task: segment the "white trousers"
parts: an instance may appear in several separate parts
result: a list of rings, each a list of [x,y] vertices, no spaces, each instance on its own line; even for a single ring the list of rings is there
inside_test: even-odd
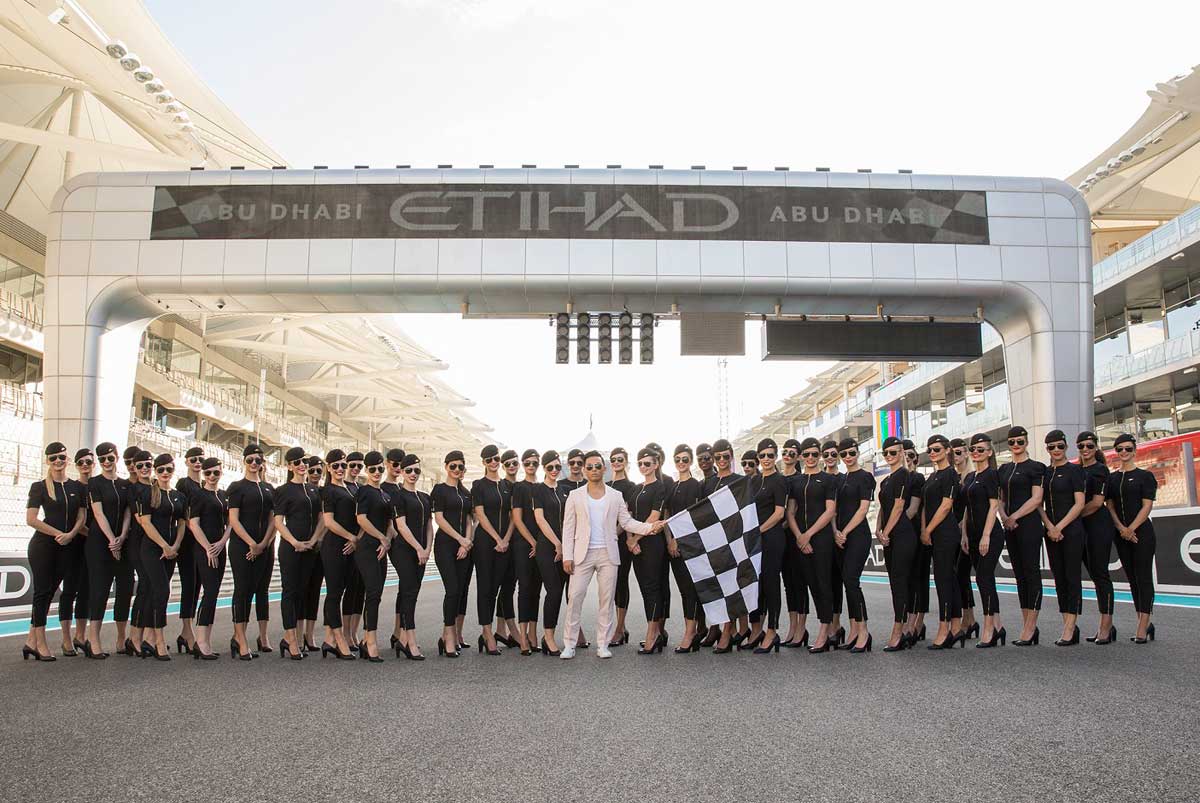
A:
[[[583,560],[575,564],[569,582],[567,613],[563,640],[566,646],[574,647],[580,630],[581,612],[586,594],[594,573],[598,580],[598,607],[595,645],[597,649],[608,644],[612,625],[613,602],[618,568],[616,564],[612,563],[606,548],[595,548],[588,550]]]

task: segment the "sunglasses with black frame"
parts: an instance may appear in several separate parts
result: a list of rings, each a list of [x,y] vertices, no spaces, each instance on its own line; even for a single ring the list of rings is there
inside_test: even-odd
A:
[[[839,450],[838,455],[843,458],[848,457],[856,457],[858,453],[856,449],[849,449],[845,450]]]
[[[603,463],[599,464],[588,464],[584,466],[584,471],[600,471],[604,469]]]
[[[1049,451],[1050,450],[1067,450],[1067,445],[1065,441],[1055,441],[1057,442],[1047,443],[1045,448]]]
[[[751,469],[756,467],[757,465],[756,461],[752,460],[745,460],[741,462],[741,466],[745,469]]]
[[[1121,444],[1123,445],[1116,446],[1114,450],[1119,453],[1133,453],[1136,449],[1135,445],[1129,444]]]
[[[221,474],[221,469],[217,468],[205,470],[202,473],[204,477],[219,477]]]
[[[523,466],[527,468],[537,468],[539,465],[539,460],[535,458],[527,460],[523,461]]]
[[[1011,438],[1007,439],[1008,446],[1025,446],[1027,442],[1025,438],[1021,437]]]

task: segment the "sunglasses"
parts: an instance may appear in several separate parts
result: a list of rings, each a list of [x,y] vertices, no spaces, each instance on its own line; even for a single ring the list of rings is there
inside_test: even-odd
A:
[[[770,451],[771,452],[765,451],[758,453],[758,459],[767,459],[774,460],[776,457],[776,452]]]
[[[385,471],[385,467],[381,465],[372,465],[374,466],[367,467],[366,470],[368,474],[381,474]]]
[[[674,463],[681,465],[686,465],[691,463],[691,457],[686,455],[682,455],[674,458]]]
[[[337,462],[329,464],[329,468],[332,470],[344,470],[348,467],[346,462]]]
[[[218,477],[222,474],[220,469],[210,469],[202,472],[204,477]]]
[[[492,456],[484,459],[485,464],[489,464],[498,463],[501,459],[497,456]]]
[[[76,462],[75,464],[80,467],[91,467],[94,465],[94,461],[89,458],[85,459],[82,459]]]
[[[909,459],[915,461],[919,458],[915,451],[909,451],[905,453],[905,457]]]
[[[463,471],[466,465],[462,463],[452,463],[447,465],[447,470],[456,472],[459,471]]]
[[[838,451],[834,450],[827,450],[822,452],[820,456],[829,458],[838,456]]]
[[[1046,444],[1047,450],[1052,451],[1057,451],[1064,450],[1068,447],[1065,442],[1055,442]]]
[[[709,453],[705,452],[706,453],[700,453],[696,458],[701,462],[710,462],[713,460],[713,456]]]
[[[304,458],[300,458],[289,462],[289,465],[294,466],[306,465],[308,461]]]
[[[308,469],[308,474],[313,475],[319,475],[323,473],[323,468],[319,467],[312,467]]]
[[[247,465],[258,466],[263,464],[264,460],[259,457],[246,458],[245,462]]]
[[[1007,440],[1008,445],[1013,446],[1026,446],[1026,439],[1022,438],[1011,438]]]
[[[1077,448],[1081,450],[1087,449],[1088,450],[1094,450],[1097,448],[1097,444],[1093,442],[1088,441],[1084,441],[1077,444]]]
[[[160,475],[166,474],[170,474],[174,472],[174,465],[164,465],[156,468],[155,472]]]
[[[802,453],[800,457],[807,458],[816,458],[820,457],[820,452],[818,451],[809,450]]]
[[[964,455],[964,450],[961,448],[954,448],[953,453],[956,457],[960,457]]]
[[[969,450],[972,454],[984,454],[988,451],[990,447],[985,445],[976,445],[970,447]]]
[[[152,462],[139,462],[134,465],[135,469],[140,471],[145,470],[152,468]]]
[[[420,476],[422,470],[418,467],[409,467],[404,469],[404,473],[407,475],[416,476]]]
[[[518,467],[519,463],[517,460],[513,459],[505,462],[503,464],[506,469],[514,468]]]
[[[64,462],[68,459],[66,453],[62,453],[53,455],[48,458],[51,462]]]
[[[348,468],[352,469],[356,469],[360,471],[363,469],[365,464],[362,462],[352,462],[348,464]]]
[[[654,461],[650,460],[639,460],[637,464],[640,468],[650,468],[654,466]]]
[[[784,449],[782,454],[785,458],[788,457],[795,458],[798,456],[798,452],[793,449]]]
[[[108,454],[99,457],[99,461],[106,464],[110,463],[114,463],[116,460],[116,456],[113,454]]]
[[[613,463],[622,463],[626,462],[625,456],[621,455],[618,455],[610,457],[610,461]]]
[[[927,452],[932,455],[935,454],[941,454],[945,449],[939,445],[928,447]]]
[[[401,463],[398,461],[388,461],[389,465],[393,468],[399,469],[401,467]]]
[[[847,449],[849,450],[839,451],[839,456],[844,458],[847,457],[856,457],[858,453],[856,449]]]
[[[756,467],[756,461],[751,460],[747,460],[741,462],[742,467],[746,469],[752,469]]]
[[[898,449],[894,448],[886,449],[883,453],[885,457],[895,457],[897,456],[902,452]]]
[[[204,455],[203,454],[187,458],[187,462],[190,464],[197,463],[202,463],[204,459]]]
[[[544,466],[545,472],[557,472],[561,471],[561,464],[555,463]]]
[[[1136,447],[1132,445],[1123,445],[1115,447],[1115,451],[1119,453],[1133,453]]]
[[[585,471],[598,471],[603,470],[604,467],[603,464],[589,464],[585,466]]]
[[[568,466],[575,467],[579,466],[583,464],[583,460],[568,460]]]
[[[718,462],[728,462],[732,460],[732,453],[720,453],[715,456],[715,460]]]
[[[536,459],[531,459],[523,462],[523,466],[527,468],[537,468],[539,465],[539,461]]]

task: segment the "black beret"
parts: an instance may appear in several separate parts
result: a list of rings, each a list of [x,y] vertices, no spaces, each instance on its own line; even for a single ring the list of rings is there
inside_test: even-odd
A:
[[[401,467],[406,468],[419,463],[420,461],[419,457],[414,453],[407,453],[401,461]]]
[[[204,452],[204,448],[197,446],[193,446],[186,451],[185,455],[185,459],[196,457],[203,456]]]
[[[384,455],[380,452],[376,450],[371,450],[365,455],[364,460],[365,466],[376,466],[382,464],[384,461]]]
[[[309,468],[318,467],[322,465],[322,459],[318,456],[314,455],[309,457],[307,463]]]
[[[1089,440],[1098,443],[1098,438],[1094,432],[1085,430],[1079,433],[1076,439],[1077,444],[1081,442]]]
[[[664,450],[660,445],[655,442],[649,442],[645,447],[656,452],[661,455],[664,454]]]
[[[794,449],[798,452],[800,449],[800,442],[794,438],[790,438],[784,441],[783,448],[786,449]]]
[[[838,449],[838,443],[832,440],[827,440],[820,447],[822,451],[826,451],[830,449]]]
[[[76,463],[84,457],[93,455],[92,449],[86,448],[79,449],[75,454],[73,459]]]
[[[885,450],[894,447],[899,446],[903,449],[902,440],[895,436],[890,436],[882,442],[881,450]]]
[[[497,446],[493,444],[489,444],[482,449],[480,453],[480,457],[485,460],[498,455],[499,454],[499,450]]]
[[[400,448],[391,448],[386,454],[387,461],[401,463],[406,455],[405,451]]]
[[[976,433],[970,437],[969,445],[973,446],[980,443],[992,444],[992,440],[987,433]]]
[[[364,461],[364,456],[362,452],[358,451],[351,451],[345,458],[350,462],[359,462]]]
[[[950,444],[948,439],[943,435],[939,434],[935,434],[928,437],[926,445],[927,449],[934,444],[937,443],[941,444],[944,448],[949,448]]]
[[[902,439],[902,447],[907,451],[915,451],[916,447],[913,441],[909,439]]]
[[[643,458],[653,458],[657,459],[658,455],[656,451],[648,447],[644,447],[638,451],[637,458],[639,461]]]
[[[444,460],[444,465],[456,461],[461,461],[465,463],[465,458],[463,452],[459,450],[452,450],[445,455]]]
[[[260,444],[256,443],[251,443],[244,447],[243,452],[243,458],[256,454],[260,455],[264,454],[263,450]]]
[[[325,462],[330,463],[338,462],[346,458],[346,456],[344,451],[340,449],[334,449],[326,453]]]
[[[67,451],[67,447],[61,442],[55,441],[47,445],[45,449],[45,455],[48,456]]]
[[[853,438],[847,437],[840,442],[837,447],[839,451],[858,448],[859,444],[857,440]]]
[[[677,455],[681,453],[693,454],[691,447],[687,443],[682,443],[676,446],[672,454]]]
[[[523,462],[531,458],[538,458],[540,462],[540,456],[539,452],[535,449],[530,448],[525,450],[522,454],[521,459]]]
[[[203,470],[210,470],[221,466],[220,458],[215,457],[208,457],[203,460],[201,466]]]
[[[285,452],[285,462],[289,463],[300,460],[305,457],[305,451],[303,447],[295,446]]]
[[[696,453],[699,454],[707,452],[710,453],[712,452],[712,447],[709,443],[701,442],[696,448]]]
[[[143,450],[138,450],[133,457],[133,462],[137,463],[150,461],[153,459],[153,455],[149,451]]]
[[[954,438],[950,440],[950,448],[960,448],[966,445],[962,438]]]
[[[1113,444],[1114,448],[1124,443],[1130,443],[1136,445],[1136,439],[1131,433],[1123,433],[1117,436]]]
[[[820,450],[820,443],[815,437],[807,437],[802,442],[800,446],[800,451],[803,452],[813,448]]]
[[[135,459],[137,454],[142,451],[139,446],[133,445],[129,445],[123,452],[123,460],[130,461]]]
[[[571,449],[568,455],[568,460],[578,457],[582,457],[583,453],[581,449],[575,448]]]
[[[778,451],[777,443],[772,438],[764,438],[757,443],[756,451],[760,452],[766,449],[773,449]]]
[[[116,445],[110,442],[101,442],[96,448],[96,454],[99,456],[104,456],[117,451]]]
[[[619,454],[623,455],[628,456],[628,453],[624,447],[619,446],[614,448],[610,451],[610,458]]]
[[[1009,429],[1006,438],[1027,437],[1027,431],[1023,426],[1015,425]]]
[[[748,460],[757,461],[757,455],[756,450],[750,449],[745,451],[742,455],[741,460],[744,461]]]
[[[517,458],[517,451],[509,449],[501,454],[501,462],[507,462],[513,459]]]
[[[1047,433],[1044,439],[1044,443],[1047,444],[1058,442],[1067,442],[1067,438],[1064,432],[1058,428]]]
[[[557,451],[553,450],[549,450],[541,456],[541,462],[543,466],[556,461],[561,462],[560,456]]]
[[[168,453],[162,453],[155,458],[153,462],[154,467],[157,468],[174,462],[174,459],[172,455]]]
[[[715,453],[718,453],[727,451],[732,452],[733,450],[732,444],[726,439],[722,438],[715,441],[711,450]]]

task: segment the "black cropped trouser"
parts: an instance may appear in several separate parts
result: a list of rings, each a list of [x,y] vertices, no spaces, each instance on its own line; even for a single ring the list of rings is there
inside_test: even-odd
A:
[[[127,547],[123,548],[119,559],[112,555],[107,538],[101,530],[97,529],[89,533],[85,546],[88,575],[88,617],[94,621],[103,621],[109,597],[115,578],[116,586],[113,613],[114,622],[128,622],[134,582],[133,565],[127,555]]]
[[[199,580],[199,568],[195,561],[195,552],[194,547],[196,543],[193,535],[186,529],[176,563],[179,576],[181,591],[179,616],[181,620],[192,620],[195,616],[200,589]]]
[[[932,533],[932,560],[935,586],[937,591],[939,607],[939,621],[945,621],[960,618],[962,614],[961,596],[957,576],[957,558],[961,551],[961,534],[953,524],[949,526],[941,526]]]
[[[566,587],[565,576],[561,562],[554,559],[555,548],[545,537],[539,537],[536,550],[536,559],[540,576],[546,592],[543,604],[543,628],[551,629],[556,628]]]
[[[1095,587],[1098,608],[1101,615],[1112,615],[1114,606],[1114,597],[1113,586],[1109,567],[1115,533],[1108,511],[1103,508],[1091,516],[1084,518],[1083,523],[1085,531],[1084,559],[1089,576]]]
[[[914,573],[913,564],[916,559],[919,543],[919,539],[907,519],[902,518],[893,529],[889,536],[889,543],[884,548],[884,558],[888,575],[893,607],[894,623],[904,623],[911,610],[912,594],[910,583]]]
[[[620,532],[618,538],[618,550],[620,561],[617,572],[617,579],[614,594],[614,603],[616,608],[628,609],[630,600],[630,575],[633,565],[633,555],[628,549],[625,532]]]
[[[777,526],[762,534],[761,572],[759,588],[759,611],[766,616],[766,628],[777,630],[782,607],[781,575],[787,540],[791,537],[784,527]],[[685,595],[684,600],[685,618],[696,618],[688,613],[688,601]],[[676,560],[680,562],[685,576],[689,573],[681,558]],[[694,586],[691,594],[695,597]],[[681,593],[684,588],[681,581]]]
[[[1044,528],[1037,513],[1032,513],[1020,520],[1017,527],[1006,535],[1006,539],[1009,557],[1017,587],[1020,607],[1024,610],[1040,610],[1042,601],[1041,555],[1044,536]]]
[[[982,538],[982,532],[976,534],[968,530],[968,540],[970,565],[974,568],[976,581],[979,588],[981,608],[984,616],[996,616],[1000,610],[996,584],[995,571],[1001,554],[1005,546],[1005,530],[996,522],[991,530],[987,552],[981,555],[979,549]]]
[[[633,568],[643,600],[645,615],[648,622],[665,619],[667,615],[667,602],[666,598],[669,594],[669,586],[666,581],[668,568],[665,536],[661,533],[643,536],[638,543],[641,552],[633,555]]]
[[[304,610],[312,573],[318,554],[316,550],[297,551],[288,541],[284,540],[279,545],[278,555],[281,587],[280,608],[282,622],[285,630],[295,628]]]
[[[357,563],[352,552],[347,558],[345,578],[344,593],[341,599],[341,613],[343,617],[350,616],[362,616],[365,602],[365,586]]]
[[[142,621],[142,626],[157,629],[165,627],[170,590],[170,582],[175,570],[176,559],[163,559],[163,549],[149,537],[143,537],[140,548],[143,575],[146,579],[148,587]]]
[[[536,556],[530,554],[531,548],[527,540],[519,536],[514,536],[512,546],[514,571],[517,581],[517,616],[519,623],[537,622],[542,583]]]
[[[346,555],[343,551],[347,543],[345,539],[329,531],[322,539],[321,550],[326,589],[326,597],[324,605],[324,626],[339,630],[342,626],[342,605],[350,566],[353,562],[353,555]]]
[[[790,530],[784,530],[785,540],[781,572],[784,588],[787,610],[791,613],[807,615],[809,611],[809,591],[807,579],[810,573],[806,565],[809,557],[801,552]]]
[[[827,528],[813,536],[810,542],[812,550],[804,564],[808,570],[807,584],[812,595],[819,621],[823,624],[830,624],[834,611],[832,582],[834,541],[831,529]]]
[[[362,610],[364,631],[374,631],[378,630],[378,615],[381,602],[386,571],[386,561],[379,558],[378,553],[380,541],[368,535],[364,535],[358,542],[353,557],[363,584],[364,602]]]
[[[1155,594],[1153,569],[1156,546],[1156,536],[1152,524],[1148,522],[1137,530],[1138,541],[1136,544],[1118,536],[1115,540],[1118,555],[1129,584],[1135,610],[1139,615],[1152,613]]]
[[[470,556],[460,560],[456,557],[460,546],[458,541],[439,530],[435,535],[434,546],[435,563],[443,582],[444,592],[443,607],[443,626],[453,627],[459,614],[460,604],[466,596],[471,568]]]
[[[230,539],[229,554],[229,561],[232,567],[234,583],[232,605],[232,617],[235,624],[249,623],[252,603],[256,614],[256,620],[261,622],[269,620],[270,603],[268,593],[274,562],[273,550],[269,549],[260,554],[253,560],[248,559],[249,546],[241,539],[235,535]]]
[[[843,565],[844,550],[836,548],[836,543],[831,554],[831,578],[830,583],[832,607],[834,615],[840,615],[843,611],[843,598],[845,590],[844,586]]]
[[[516,618],[516,609],[514,603],[516,588],[515,553],[525,542],[515,532],[510,539],[509,548],[504,552],[496,554],[495,566],[497,591],[495,609],[495,617],[502,620],[511,620]]]
[[[416,550],[399,536],[393,542],[389,551],[389,556],[398,578],[396,612],[402,629],[410,630],[415,629],[415,608],[423,580],[424,568],[418,561]]]
[[[847,610],[850,619],[862,622],[867,620],[867,610],[861,583],[861,576],[872,547],[872,538],[868,528],[860,527],[847,535],[844,547],[840,550],[842,571],[841,584],[845,591]]]
[[[145,539],[144,533],[131,531],[122,550],[128,554],[136,581],[132,598],[130,620],[130,625],[135,628],[144,628],[145,607],[149,598],[149,580],[144,571],[141,548],[142,543]]]
[[[303,612],[300,618],[306,621],[317,621],[321,609],[320,605],[321,589],[324,577],[323,558],[321,546],[319,544],[317,549],[313,551],[313,565],[309,577],[309,584],[304,593],[303,606]]]
[[[910,599],[909,606],[909,614],[928,613],[929,609],[930,589],[930,575],[933,556],[933,546],[927,546],[920,542],[919,535],[915,554],[911,565],[912,571],[909,580]]]
[[[499,588],[500,575],[503,570],[501,558],[507,553],[496,553],[495,542],[489,534],[480,528],[476,533],[476,537],[472,550],[472,554],[477,583],[476,602],[478,622],[480,626],[488,626],[492,624]]]
[[[1060,614],[1082,614],[1082,571],[1084,548],[1086,536],[1081,524],[1077,520],[1067,527],[1060,542],[1047,539],[1047,550],[1050,567],[1054,580]]]
[[[961,549],[961,540],[960,543],[960,550],[957,557],[956,570],[956,575],[960,591],[961,607],[965,610],[973,608],[975,604],[971,580],[971,573],[973,566],[969,553],[964,553]]]
[[[222,549],[218,555],[215,567],[209,565],[206,550],[197,542],[193,540],[192,544],[193,558],[193,565],[197,568],[200,588],[196,618],[197,627],[211,626],[214,622],[220,588],[224,578],[227,560],[227,549]]]
[[[55,593],[59,588],[70,560],[67,547],[60,546],[54,538],[36,531],[30,539],[27,550],[27,555],[32,576],[33,594],[31,620],[31,627],[45,627],[51,602]]]
[[[76,535],[66,547],[65,563],[58,606],[60,623],[68,623],[76,618],[83,620],[88,618],[88,603],[89,585],[86,564],[86,547],[87,533],[81,532]]]

